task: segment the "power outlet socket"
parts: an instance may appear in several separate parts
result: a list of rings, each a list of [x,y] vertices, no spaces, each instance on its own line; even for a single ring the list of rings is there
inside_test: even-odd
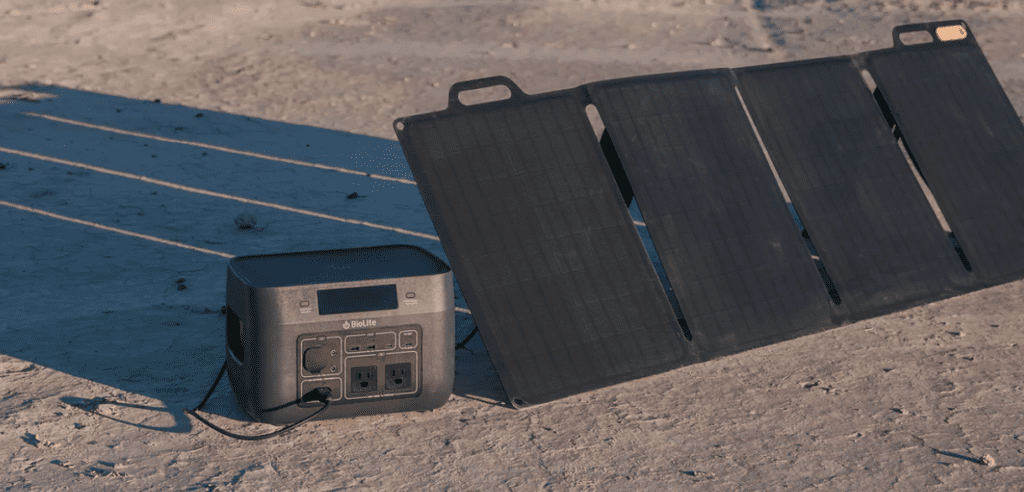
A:
[[[350,389],[351,393],[358,394],[376,392],[378,387],[377,366],[361,366],[350,369]]]
[[[385,391],[412,389],[413,385],[412,363],[396,363],[385,365]]]

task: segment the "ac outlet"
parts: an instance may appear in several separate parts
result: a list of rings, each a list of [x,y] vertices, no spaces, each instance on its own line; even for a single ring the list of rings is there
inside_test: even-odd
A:
[[[301,385],[319,384],[331,376],[336,376],[343,386],[339,400],[344,403],[380,399],[392,399],[418,397],[421,388],[422,378],[419,351],[422,339],[421,331],[414,326],[403,326],[321,334],[315,333],[304,335],[299,341],[299,348]],[[404,350],[398,347],[400,340],[413,347]]]
[[[368,393],[377,391],[378,384],[377,379],[377,366],[361,366],[352,368],[350,372],[350,392],[356,394]]]
[[[396,363],[394,364],[386,364],[384,372],[385,376],[385,390],[388,391],[409,389],[413,387],[412,363]]]

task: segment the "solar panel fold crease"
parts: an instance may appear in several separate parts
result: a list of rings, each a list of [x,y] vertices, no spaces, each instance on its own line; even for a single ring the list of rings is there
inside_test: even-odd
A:
[[[850,57],[837,57],[735,69],[741,94],[773,163],[838,292],[842,304],[854,321],[953,296],[970,288],[973,276],[963,267],[865,83]]]
[[[630,78],[589,84],[587,88],[613,141],[667,275],[691,331],[695,348],[703,360],[837,326],[826,289],[796,228],[744,112],[728,71],[713,70]]]

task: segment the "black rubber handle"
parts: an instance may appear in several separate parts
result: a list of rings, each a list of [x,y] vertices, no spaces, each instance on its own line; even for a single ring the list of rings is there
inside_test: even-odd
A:
[[[965,38],[956,41],[968,41],[973,42],[973,35],[967,25],[963,20],[946,20],[931,22],[901,25],[894,28],[892,32],[894,47],[903,47],[907,46],[899,39],[900,34],[907,32],[926,31],[932,36],[932,43],[944,43],[939,38],[935,29],[946,26],[955,26],[962,27],[966,33]],[[929,43],[920,43],[923,44],[931,44]]]
[[[495,86],[501,85],[507,87],[510,91],[511,95],[509,99],[513,101],[525,99],[527,96],[512,80],[504,76],[493,76],[484,78],[466,81],[458,82],[452,85],[449,92],[449,107],[466,107],[459,101],[458,97],[461,92]]]

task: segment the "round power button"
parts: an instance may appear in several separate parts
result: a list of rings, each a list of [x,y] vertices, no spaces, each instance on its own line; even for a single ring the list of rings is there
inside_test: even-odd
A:
[[[303,367],[311,373],[319,373],[331,362],[328,353],[328,349],[325,347],[314,347],[306,350],[303,356]]]

